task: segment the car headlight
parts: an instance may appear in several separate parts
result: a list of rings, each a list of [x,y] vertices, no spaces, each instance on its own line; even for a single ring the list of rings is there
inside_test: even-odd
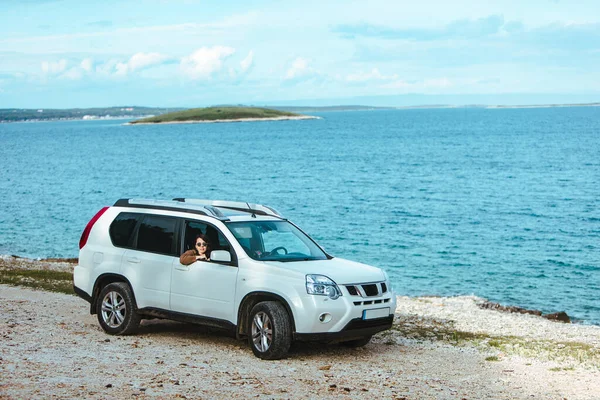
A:
[[[306,275],[306,289],[308,294],[328,296],[330,298],[334,300],[340,297],[342,294],[339,288],[336,283],[326,276],[320,275],[310,274],[312,275]]]

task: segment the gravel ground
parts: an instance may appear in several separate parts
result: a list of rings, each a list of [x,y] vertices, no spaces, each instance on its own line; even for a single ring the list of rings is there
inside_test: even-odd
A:
[[[550,356],[572,342],[585,343],[592,352],[600,350],[600,327],[565,324],[548,321],[540,317],[480,309],[477,304],[483,300],[472,297],[438,298],[399,298],[394,329],[376,336],[370,344],[360,349],[349,349],[339,345],[294,344],[287,359],[276,361],[262,361],[254,357],[246,343],[202,327],[165,321],[144,321],[137,335],[121,337],[109,336],[101,330],[87,303],[75,296],[0,285],[0,398],[250,398],[275,399],[296,398],[476,399],[597,399],[600,395],[600,366],[594,357],[554,359]],[[528,342],[549,341],[543,351],[525,356],[485,345],[488,336],[504,336]],[[449,329],[477,333],[485,338],[456,344],[446,340],[436,340],[435,332]]]

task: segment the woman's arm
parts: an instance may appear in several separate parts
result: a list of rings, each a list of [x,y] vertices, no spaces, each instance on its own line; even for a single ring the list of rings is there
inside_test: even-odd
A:
[[[191,249],[183,253],[180,257],[180,263],[184,265],[189,265],[195,262],[196,260],[196,255],[195,250]]]

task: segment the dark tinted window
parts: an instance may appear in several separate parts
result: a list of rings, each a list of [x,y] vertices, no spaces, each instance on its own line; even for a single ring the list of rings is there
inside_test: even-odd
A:
[[[136,225],[141,216],[140,214],[128,213],[120,213],[112,223],[109,228],[109,232],[113,245],[120,247],[131,247],[132,243],[132,236]]]
[[[140,250],[171,255],[175,255],[174,236],[177,219],[174,218],[150,215],[146,215],[140,226],[138,234],[137,249]]]

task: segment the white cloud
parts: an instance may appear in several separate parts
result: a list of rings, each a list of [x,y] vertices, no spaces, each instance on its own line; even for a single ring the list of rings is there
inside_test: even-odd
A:
[[[142,70],[149,67],[161,64],[170,58],[159,53],[145,53],[141,52],[133,55],[128,61],[124,63],[121,62],[115,65],[116,72],[115,70],[115,75],[126,75],[131,72]]]
[[[154,65],[161,64],[169,58],[168,57],[159,53],[135,53],[130,59],[128,65],[130,70],[133,71],[140,70]]]
[[[108,77],[114,74],[115,73],[116,65],[120,63],[119,62],[115,60],[110,60],[106,62],[101,64],[98,64],[95,69],[95,73],[99,76]]]
[[[93,67],[93,62],[91,58],[87,58],[83,60],[82,61],[80,64],[81,69],[82,69],[87,72],[91,72]]]
[[[250,69],[252,67],[253,63],[253,51],[251,50],[248,54],[246,58],[243,58],[245,59],[241,61],[240,65],[242,73],[244,73]]]
[[[41,65],[42,71],[44,74],[57,75],[65,71],[67,67],[67,63],[68,64],[66,59],[62,59],[60,60],[55,62],[47,61],[43,61]]]
[[[380,73],[380,72],[377,68],[373,68],[370,72],[364,73],[362,72],[354,74],[350,74],[346,76],[346,81],[351,82],[355,82],[378,81],[382,81],[397,80],[399,75],[395,74],[387,76]]]
[[[96,62],[91,58],[86,58],[79,60],[70,60],[62,59],[58,61],[45,61],[41,63],[42,77],[49,78],[75,80],[79,80],[85,77],[94,78],[111,78],[127,76],[132,73],[141,71],[151,67],[160,65],[174,58],[158,53],[146,53],[140,52],[132,55],[128,60],[110,59],[103,62]]]
[[[229,77],[233,80],[240,79],[247,75],[251,70],[253,66],[253,58],[254,54],[252,49],[248,54],[240,63],[239,70],[233,67],[229,67],[228,70]]]
[[[180,64],[180,69],[184,75],[192,79],[209,79],[214,73],[218,72],[223,68],[224,60],[226,59],[235,53],[235,49],[230,47],[218,46],[212,47],[203,47],[197,50],[188,56],[182,58]]]
[[[287,71],[285,78],[287,80],[295,79],[307,76],[316,73],[314,69],[309,66],[310,61],[306,59],[301,57],[297,57],[292,63],[291,67]]]
[[[84,73],[83,69],[79,67],[75,67],[68,70],[63,74],[59,77],[74,80],[78,80],[82,78]]]
[[[78,80],[82,79],[84,75],[87,75],[93,72],[92,70],[93,66],[93,62],[91,58],[87,58],[82,60],[79,64],[67,70],[58,77],[71,80]]]
[[[129,64],[120,62],[115,65],[115,69],[114,74],[118,76],[123,76],[127,75],[129,68],[128,69],[128,65]]]

